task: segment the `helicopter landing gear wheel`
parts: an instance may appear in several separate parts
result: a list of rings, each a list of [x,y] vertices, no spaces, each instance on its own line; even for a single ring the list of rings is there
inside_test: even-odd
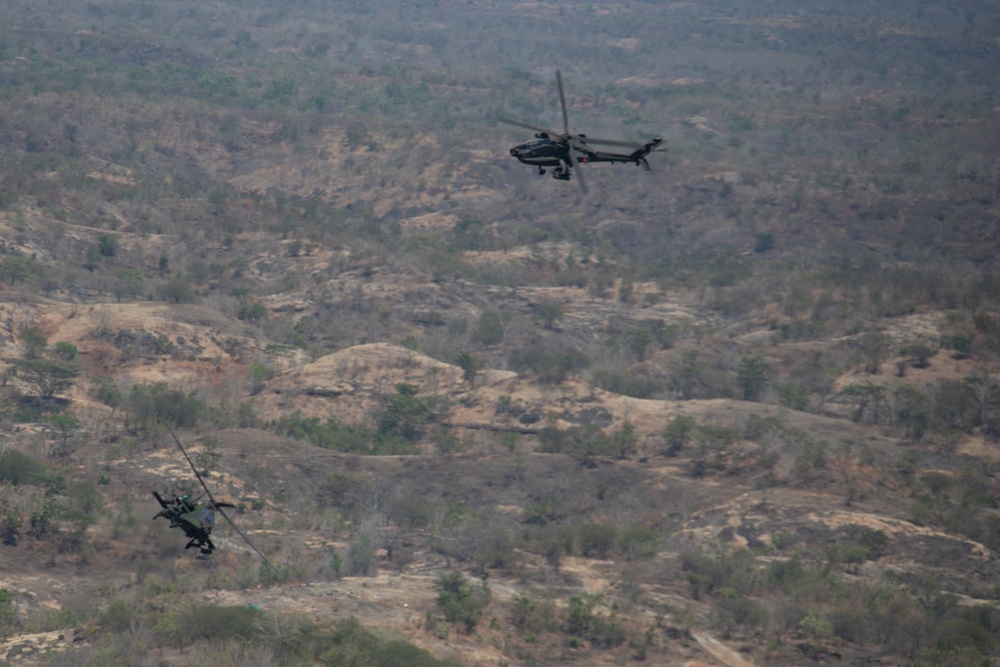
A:
[[[546,174],[546,170],[543,168],[539,167],[538,172],[539,175],[544,175]]]

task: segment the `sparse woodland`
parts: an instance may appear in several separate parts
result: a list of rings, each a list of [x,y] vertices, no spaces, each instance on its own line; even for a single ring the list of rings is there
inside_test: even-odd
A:
[[[1000,66],[1000,7],[994,2],[585,2],[574,0],[281,1],[7,0],[0,44],[0,661],[60,665],[382,665],[867,664],[976,667],[1000,663]],[[584,165],[590,195],[516,162],[507,149],[532,137],[500,117],[560,129],[555,69],[565,78],[571,130],[640,143],[660,134],[668,151],[651,155],[652,172],[621,165]],[[185,553],[181,536],[155,521],[149,490],[197,490],[164,425],[178,430],[216,494],[234,499],[235,519],[278,567],[266,568],[230,531],[210,561]]]

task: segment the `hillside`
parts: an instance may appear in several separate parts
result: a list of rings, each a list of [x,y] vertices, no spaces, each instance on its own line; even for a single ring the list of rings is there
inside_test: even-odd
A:
[[[1000,246],[998,3],[772,2],[753,7],[731,2],[307,2],[48,2],[11,1],[0,36],[0,662],[63,665],[619,665],[633,662],[722,667],[807,664],[980,665],[997,663],[1000,421]],[[571,131],[638,143],[662,135],[667,151],[650,155],[651,172],[624,165],[580,164],[588,189],[540,176],[508,153],[532,134],[501,119],[561,128],[556,69],[564,78]],[[272,568],[224,521],[215,528],[216,553],[199,557],[160,519],[151,493],[201,493],[168,428],[176,432],[214,493]]]

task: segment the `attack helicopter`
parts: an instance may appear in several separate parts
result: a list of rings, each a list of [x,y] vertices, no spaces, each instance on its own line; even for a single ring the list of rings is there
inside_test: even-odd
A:
[[[181,528],[189,540],[184,549],[198,548],[203,555],[210,555],[216,547],[210,536],[215,524],[215,511],[221,511],[221,507],[236,507],[228,503],[216,503],[211,501],[203,506],[198,499],[192,499],[188,493],[182,496],[174,495],[171,500],[164,500],[157,491],[152,491],[154,496],[161,506],[161,510],[153,519],[163,517],[169,520],[171,528]]]
[[[192,499],[189,493],[178,497],[175,493],[171,499],[165,499],[156,491],[151,492],[162,508],[152,519],[163,517],[169,520],[171,528],[180,528],[189,539],[185,549],[196,548],[205,556],[211,555],[216,547],[210,536],[215,525],[215,514],[219,514],[262,560],[274,572],[279,571],[223,510],[223,508],[235,508],[233,504],[216,501],[210,490],[177,436],[170,427],[165,426],[205,492],[197,498]],[[203,504],[202,498],[206,499]]]
[[[535,140],[512,147],[509,153],[521,162],[536,167],[540,175],[545,175],[547,166],[553,168],[552,177],[558,180],[569,181],[576,165],[597,162],[632,163],[649,172],[650,166],[646,158],[650,153],[658,150],[663,141],[660,135],[643,144],[590,137],[581,133],[570,133],[567,109],[561,71],[557,70],[556,75],[564,130],[561,134],[554,131],[503,117],[498,119],[505,123],[535,131]],[[615,152],[599,150],[595,146],[630,147],[632,152]],[[578,181],[583,192],[588,192],[581,171],[577,171]]]

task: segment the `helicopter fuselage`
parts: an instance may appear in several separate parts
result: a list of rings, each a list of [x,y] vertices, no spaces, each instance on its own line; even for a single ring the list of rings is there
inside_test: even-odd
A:
[[[559,143],[547,138],[542,138],[533,141],[518,145],[510,149],[510,154],[522,163],[538,167],[558,167],[568,160],[568,145]]]
[[[572,158],[580,164],[596,162],[623,163],[631,163],[648,170],[649,166],[645,157],[663,141],[658,136],[632,153],[618,153],[591,149],[586,143],[586,135],[572,135],[572,139],[560,136],[559,140],[553,139],[546,133],[536,134],[536,140],[517,145],[510,149],[510,154],[522,163],[538,167],[541,172],[544,167],[562,167],[567,173],[572,165],[570,158],[570,150],[574,151]]]

